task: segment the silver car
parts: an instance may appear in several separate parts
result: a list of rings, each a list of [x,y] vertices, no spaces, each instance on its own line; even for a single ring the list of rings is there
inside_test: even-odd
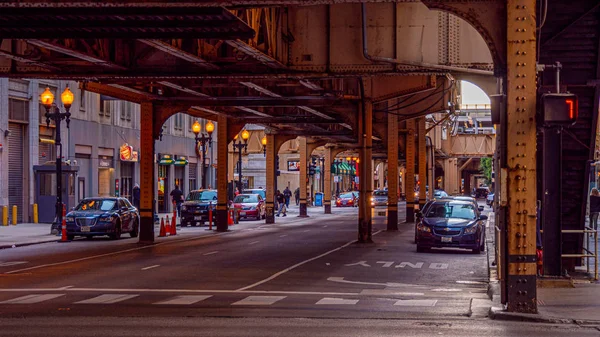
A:
[[[375,190],[371,199],[371,205],[374,206],[387,206],[388,200],[388,191],[386,190]]]

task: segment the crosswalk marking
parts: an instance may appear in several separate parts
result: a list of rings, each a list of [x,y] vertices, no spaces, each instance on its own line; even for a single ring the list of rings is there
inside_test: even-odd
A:
[[[438,300],[399,300],[393,305],[398,306],[425,306],[432,307],[436,305],[437,301]]]
[[[317,302],[315,303],[318,305],[355,305],[359,300],[350,299],[334,298],[323,298]]]
[[[234,303],[231,305],[270,305],[287,297],[288,296],[249,296],[244,299],[240,301]]]
[[[153,304],[160,305],[189,305],[202,301],[211,297],[213,296],[211,295],[183,295],[181,296],[177,296],[168,300],[155,303]]]
[[[111,304],[119,302],[139,296],[140,295],[133,295],[113,294],[105,294],[93,298],[77,302],[74,303],[77,304]]]
[[[0,303],[1,304],[30,304],[39,303],[44,301],[53,299],[59,297],[66,295],[64,294],[37,294],[35,295],[28,295],[9,300],[1,302]]]

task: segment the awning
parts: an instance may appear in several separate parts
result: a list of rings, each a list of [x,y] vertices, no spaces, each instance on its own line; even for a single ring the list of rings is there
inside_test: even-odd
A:
[[[178,159],[174,161],[174,165],[177,166],[184,166],[188,164],[188,162],[187,158],[183,157],[179,157]]]
[[[174,164],[175,161],[174,160],[170,155],[162,155],[158,163],[160,165],[170,165]]]

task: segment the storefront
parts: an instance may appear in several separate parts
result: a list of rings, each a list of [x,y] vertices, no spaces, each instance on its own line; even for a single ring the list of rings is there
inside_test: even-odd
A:
[[[112,157],[100,157],[98,164],[98,196],[102,197],[111,196],[111,178],[114,171]]]
[[[188,159],[184,156],[177,156],[174,162],[174,183],[176,187],[177,185],[181,191],[186,195],[188,191],[185,182],[184,178],[185,174],[185,169],[188,164]]]
[[[119,148],[120,170],[119,192],[120,196],[128,199],[133,203],[132,197],[132,193],[135,182],[135,164],[138,160],[138,152],[134,151],[133,147],[125,143]]]
[[[170,166],[174,164],[174,160],[171,155],[160,155],[158,165],[158,190],[157,192],[158,210],[159,213],[169,213],[169,202],[168,197],[170,189],[169,182],[169,172]]]

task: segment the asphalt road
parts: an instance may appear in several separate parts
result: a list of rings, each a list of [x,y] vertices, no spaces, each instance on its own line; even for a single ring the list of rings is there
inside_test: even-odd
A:
[[[94,317],[92,324],[98,319],[126,323],[115,317],[128,317],[141,322],[148,317],[162,317],[161,321],[171,317],[284,318],[304,319],[317,318],[342,319],[408,319],[431,320],[484,318],[491,303],[486,294],[488,276],[486,252],[479,254],[457,250],[437,250],[427,253],[416,253],[412,223],[401,225],[398,232],[385,232],[384,217],[375,217],[372,244],[357,244],[357,210],[353,208],[334,209],[334,215],[313,214],[307,219],[291,216],[277,219],[278,224],[268,225],[258,221],[241,222],[226,233],[215,233],[202,228],[184,228],[177,237],[162,239],[154,246],[138,246],[136,238],[113,241],[103,239],[83,240],[63,244],[51,243],[1,251],[0,269],[0,317],[7,318],[64,318],[64,322],[86,321],[84,317]],[[0,334],[8,331],[10,324],[2,326]],[[324,326],[323,335],[334,330]]]

